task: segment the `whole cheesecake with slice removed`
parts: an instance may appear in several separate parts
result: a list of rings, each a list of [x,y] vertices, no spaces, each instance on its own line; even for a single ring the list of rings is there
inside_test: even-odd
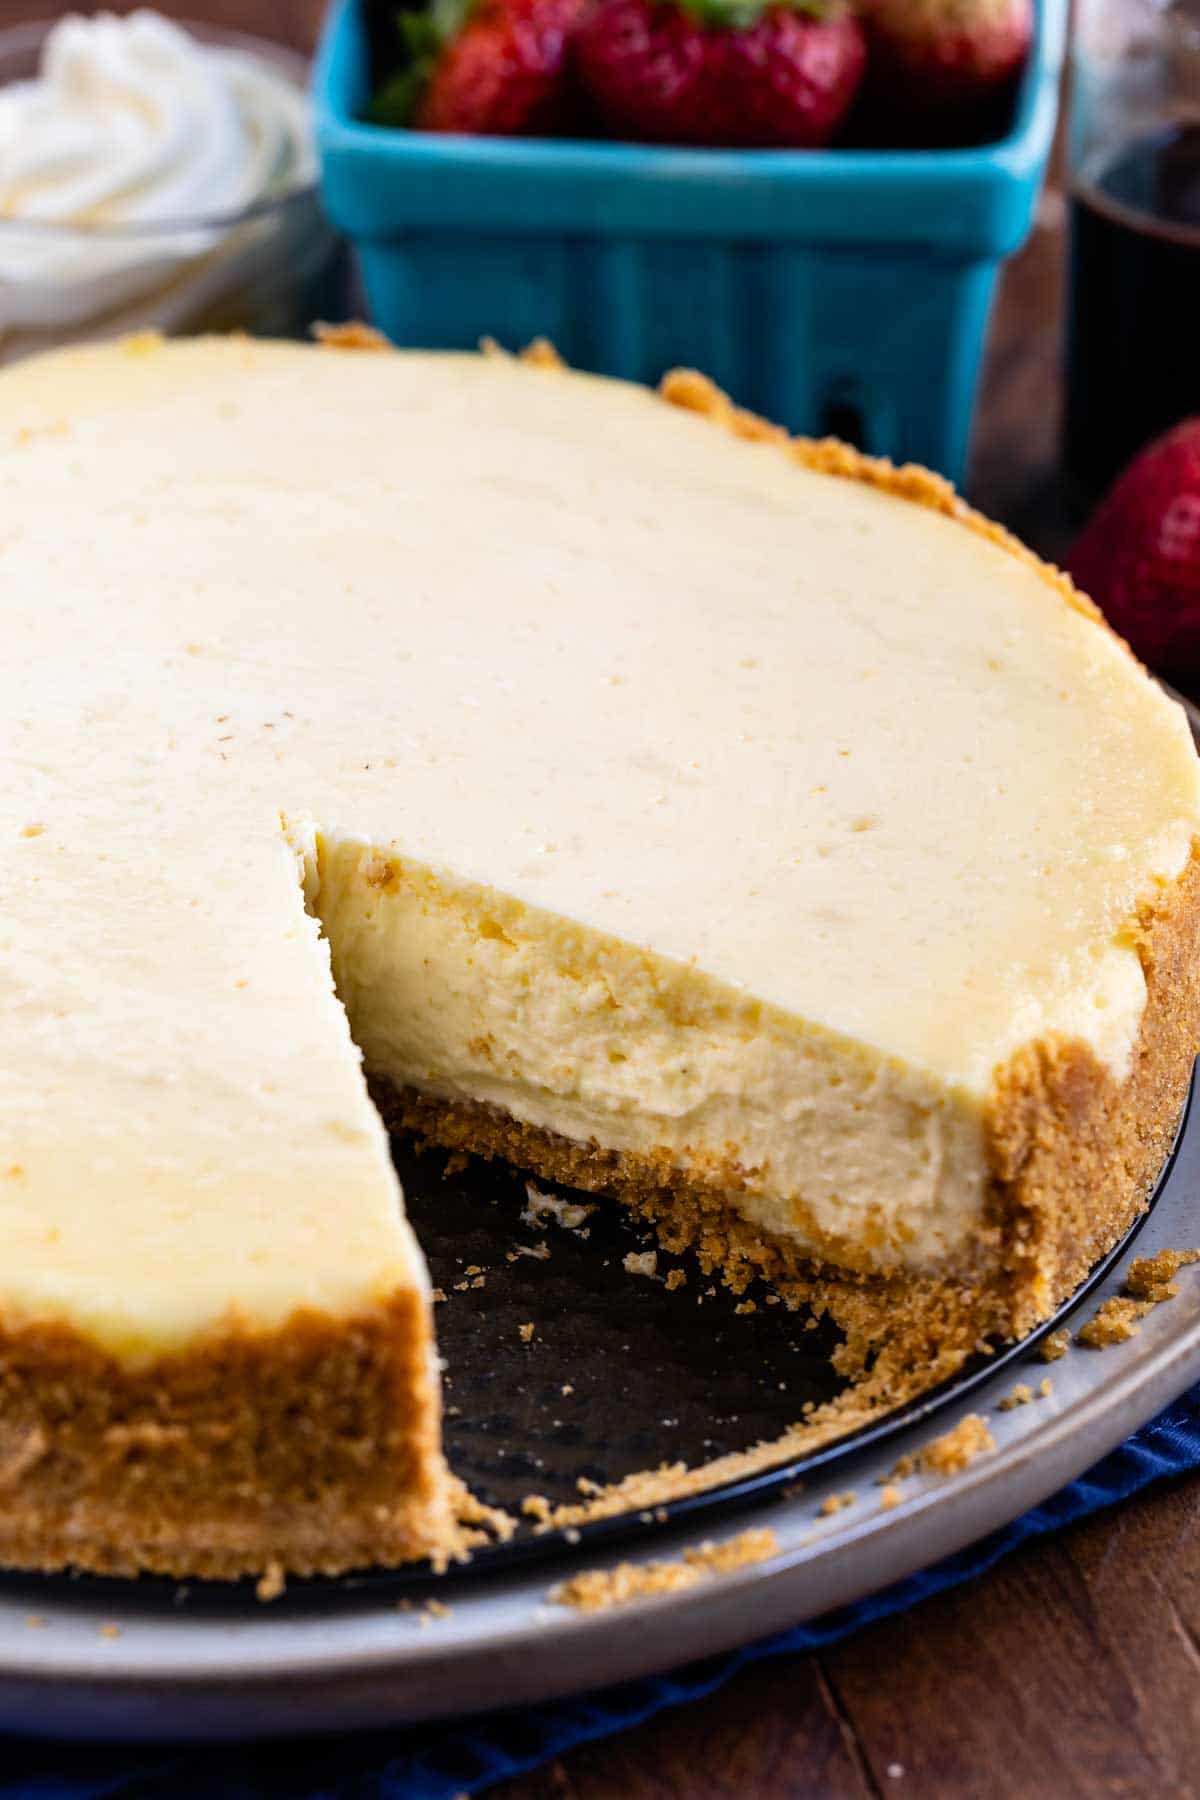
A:
[[[328,1571],[458,1548],[460,1503],[441,1455],[430,1290],[389,1159],[384,1120],[622,1199],[739,1288],[756,1275],[842,1322],[850,1360],[944,1372],[984,1338],[1022,1333],[1064,1298],[1142,1206],[1175,1129],[1200,1031],[1200,773],[1185,719],[1066,581],[967,510],[938,479],[774,433],[689,374],[651,392],[507,358],[364,352],[353,339],[316,348],[142,339],[23,364],[0,378],[4,891],[0,912],[0,1563],[187,1575]]]

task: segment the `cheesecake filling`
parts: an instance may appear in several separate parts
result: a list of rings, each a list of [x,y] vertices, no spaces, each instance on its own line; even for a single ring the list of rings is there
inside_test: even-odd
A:
[[[967,1090],[781,1010],[681,964],[479,886],[440,875],[402,853],[349,835],[291,827],[304,867],[306,896],[330,943],[335,983],[368,1071],[433,1098],[488,1104],[528,1126],[668,1165],[720,1190],[743,1217],[804,1254],[867,1270],[968,1268],[982,1244],[986,1165],[981,1107]]]

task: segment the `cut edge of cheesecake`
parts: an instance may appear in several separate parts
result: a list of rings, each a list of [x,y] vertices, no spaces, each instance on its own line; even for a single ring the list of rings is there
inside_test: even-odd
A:
[[[1065,1038],[1041,1039],[1022,1048],[997,1073],[985,1113],[985,1143],[990,1173],[980,1231],[965,1253],[939,1270],[853,1268],[828,1244],[823,1257],[747,1220],[732,1198],[746,1183],[738,1164],[682,1167],[668,1151],[630,1152],[578,1141],[517,1119],[494,1105],[426,1093],[374,1073],[371,1092],[387,1125],[444,1148],[504,1159],[544,1179],[614,1197],[653,1226],[667,1250],[695,1250],[705,1273],[717,1272],[735,1293],[764,1278],[789,1304],[828,1313],[848,1336],[836,1362],[842,1374],[857,1375],[871,1364],[876,1404],[894,1403],[948,1375],[988,1339],[1021,1337],[1053,1313],[1143,1211],[1173,1142],[1190,1081],[1200,1030],[1200,849],[1182,876],[1138,912],[1137,945],[1148,996],[1129,1075],[1119,1082],[1087,1045]]]
[[[427,1301],[406,1291],[352,1316],[303,1311],[271,1331],[217,1328],[179,1350],[130,1366],[67,1325],[0,1325],[0,1561],[12,1567],[230,1578],[280,1567],[304,1575],[460,1553],[464,1542],[453,1481],[442,1459],[437,1378]],[[727,1197],[738,1171],[717,1168],[703,1181],[660,1156],[606,1150],[529,1126],[489,1106],[374,1083],[384,1120],[452,1148],[505,1157],[545,1178],[615,1195],[654,1224],[668,1247],[692,1246],[737,1289],[762,1274],[792,1301],[829,1311],[847,1333],[843,1372],[871,1371],[881,1406],[949,1374],[987,1336],[1019,1336],[1050,1314],[1137,1217],[1171,1144],[1200,1038],[1200,859],[1195,848],[1182,874],[1147,897],[1128,926],[1146,979],[1146,1000],[1129,1073],[1119,1081],[1084,1043],[1048,1037],[1024,1045],[996,1075],[984,1122],[990,1178],[980,1256],[967,1274],[864,1273],[822,1262],[747,1224]],[[1080,612],[1100,617],[1069,580],[963,503],[939,476],[865,457],[838,443],[799,441],[734,406],[701,375],[680,370],[664,379],[662,395],[744,438],[774,440],[815,471],[859,481],[951,516],[1037,569]]]

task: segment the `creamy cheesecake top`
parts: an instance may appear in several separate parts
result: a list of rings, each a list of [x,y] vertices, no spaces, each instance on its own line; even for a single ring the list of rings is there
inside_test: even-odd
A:
[[[32,1318],[65,1307],[121,1347],[189,1333],[234,1310],[276,1320],[301,1301],[342,1306],[423,1279],[301,882],[317,834],[351,837],[681,970],[709,999],[853,1044],[975,1104],[1014,1048],[1051,1031],[1080,1037],[1119,1075],[1128,1063],[1145,996],[1130,925],[1137,902],[1181,870],[1200,822],[1199,769],[1185,721],[1118,641],[1034,567],[948,517],[729,435],[637,388],[488,357],[378,355],[213,340],[90,349],[20,366],[0,378],[3,822],[9,844],[0,937],[3,1036],[0,1306]],[[134,1262],[138,1297],[116,1301]]]

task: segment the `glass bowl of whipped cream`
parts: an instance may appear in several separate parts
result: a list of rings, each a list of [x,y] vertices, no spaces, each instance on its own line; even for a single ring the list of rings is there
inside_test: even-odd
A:
[[[342,269],[339,244],[319,205],[304,60],[279,46],[202,25],[178,25],[146,9],[123,15],[73,16],[0,30],[0,362],[64,342],[151,328],[174,334],[240,329],[262,335],[297,336],[319,318],[339,317]]]

